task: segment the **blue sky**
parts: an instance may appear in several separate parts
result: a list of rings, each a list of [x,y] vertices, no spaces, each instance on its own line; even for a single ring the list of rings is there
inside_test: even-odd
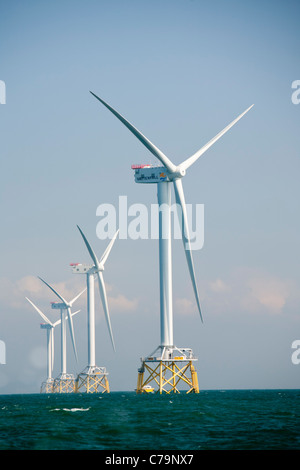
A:
[[[201,157],[184,179],[185,197],[189,204],[205,204],[205,240],[203,249],[194,252],[195,268],[205,324],[199,320],[180,240],[173,243],[174,303],[174,333],[176,346],[192,347],[199,360],[197,365],[200,388],[299,388],[300,367],[291,363],[292,341],[300,339],[299,250],[299,142],[300,105],[291,103],[291,83],[299,78],[299,1],[257,1],[87,1],[71,2],[1,1],[0,36],[0,79],[6,83],[6,105],[0,105],[1,139],[1,214],[2,218],[0,292],[0,337],[7,347],[7,365],[0,365],[0,393],[37,392],[45,374],[45,334],[39,327],[40,319],[23,297],[29,297],[54,319],[49,302],[55,300],[35,276],[41,276],[71,297],[81,290],[86,281],[71,274],[69,262],[90,262],[76,226],[80,224],[99,256],[108,244],[96,237],[97,207],[104,203],[118,204],[119,195],[127,195],[129,203],[156,203],[155,187],[134,184],[131,163],[155,162],[155,158],[88,92],[93,91],[115,107],[177,164],[190,156],[251,104],[256,105],[236,126]],[[99,298],[96,313],[97,362],[109,369],[111,390],[131,390],[135,389],[140,357],[150,353],[159,343],[158,245],[155,240],[117,240],[107,263],[105,273],[117,352],[112,352]],[[80,361],[75,365],[70,347],[68,361],[70,372],[80,372],[86,365],[86,308],[84,299],[79,304],[82,312],[74,321]],[[56,331],[56,361],[54,375],[59,372],[59,335]]]

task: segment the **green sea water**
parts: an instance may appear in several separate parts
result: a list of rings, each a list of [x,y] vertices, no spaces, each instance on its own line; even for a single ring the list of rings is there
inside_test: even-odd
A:
[[[151,450],[178,450],[182,451],[221,450],[300,450],[300,390],[226,390],[224,391],[202,391],[197,395],[137,395],[133,392],[113,392],[105,395],[65,394],[0,395],[0,450],[7,450]]]

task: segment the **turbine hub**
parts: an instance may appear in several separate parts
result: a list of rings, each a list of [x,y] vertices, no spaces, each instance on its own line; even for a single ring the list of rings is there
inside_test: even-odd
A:
[[[185,176],[186,172],[186,170],[182,168],[178,167],[177,167],[175,171],[171,173],[168,173],[169,178],[172,180],[179,179]]]

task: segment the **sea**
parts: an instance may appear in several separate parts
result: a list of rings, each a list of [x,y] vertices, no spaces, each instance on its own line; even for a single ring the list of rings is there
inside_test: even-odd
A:
[[[24,394],[0,395],[0,450],[99,450],[103,459],[115,459],[109,463],[130,465],[135,468],[134,461],[118,461],[122,456],[147,455],[143,461],[151,457],[151,464],[176,464],[189,465],[188,458],[207,450],[300,450],[300,390],[209,390],[194,394],[180,394],[166,395],[148,394],[138,395],[134,392],[112,392],[108,394]],[[147,454],[138,453],[144,450]]]

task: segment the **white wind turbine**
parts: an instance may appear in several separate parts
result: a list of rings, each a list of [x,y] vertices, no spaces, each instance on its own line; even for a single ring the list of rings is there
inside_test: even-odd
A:
[[[45,322],[40,325],[41,329],[47,329],[47,378],[45,382],[46,388],[49,383],[50,387],[53,383],[53,378],[52,376],[54,364],[54,329],[57,325],[61,324],[61,319],[57,320],[56,322],[52,323],[48,318],[29,298],[25,297],[26,299],[34,308]],[[79,310],[71,314],[73,316],[80,312]],[[48,391],[50,390],[45,390]]]
[[[54,359],[54,329],[57,325],[61,323],[61,320],[59,320],[54,323],[51,322],[46,316],[31,300],[26,297],[26,299],[34,308],[39,314],[45,322],[44,324],[41,324],[41,328],[47,330],[47,376],[46,383],[52,383],[53,381],[52,375],[53,371]]]
[[[187,212],[182,183],[182,179],[186,174],[186,172],[198,159],[202,155],[230,129],[251,109],[253,105],[247,109],[235,119],[213,138],[195,153],[178,165],[174,164],[170,159],[137,129],[120,114],[107,103],[92,92],[90,93],[116,116],[164,166],[159,168],[160,173],[163,170],[166,174],[166,178],[160,182],[159,173],[155,172],[153,168],[144,168],[140,170],[140,176],[144,176],[144,178],[138,178],[136,173],[136,182],[157,183],[157,192],[158,202],[160,209],[164,206],[164,217],[161,216],[161,209],[159,220],[159,256],[160,278],[160,307],[161,329],[161,344],[159,347],[162,351],[162,359],[170,357],[170,353],[174,349],[173,332],[172,282],[171,243],[171,182],[173,184],[177,206],[180,210],[182,238],[185,250],[186,258],[198,309],[202,321],[202,317],[198,292],[195,275],[189,235]]]
[[[77,376],[77,390],[85,389],[87,393],[109,392],[109,384],[107,378],[108,374],[105,367],[98,367],[96,364],[95,349],[95,303],[94,280],[95,276],[97,276],[99,288],[100,296],[102,303],[108,329],[113,348],[115,351],[115,345],[112,330],[108,305],[105,285],[103,277],[104,266],[117,236],[119,231],[117,231],[99,260],[84,234],[78,225],[77,226],[94,264],[92,265],[85,265],[78,263],[71,263],[73,274],[86,274],[87,292],[87,319],[88,341],[88,364],[84,370]]]
[[[64,310],[67,310],[67,316],[72,343],[75,357],[77,363],[78,361],[77,350],[75,340],[71,309],[74,303],[86,290],[86,288],[83,290],[75,297],[69,302],[49,284],[44,280],[40,276],[39,278],[44,284],[48,286],[51,291],[63,302],[55,305],[55,302],[52,307],[55,308],[59,308],[61,311],[62,340],[62,374],[66,374],[66,353],[65,330],[65,318],[63,315]]]

